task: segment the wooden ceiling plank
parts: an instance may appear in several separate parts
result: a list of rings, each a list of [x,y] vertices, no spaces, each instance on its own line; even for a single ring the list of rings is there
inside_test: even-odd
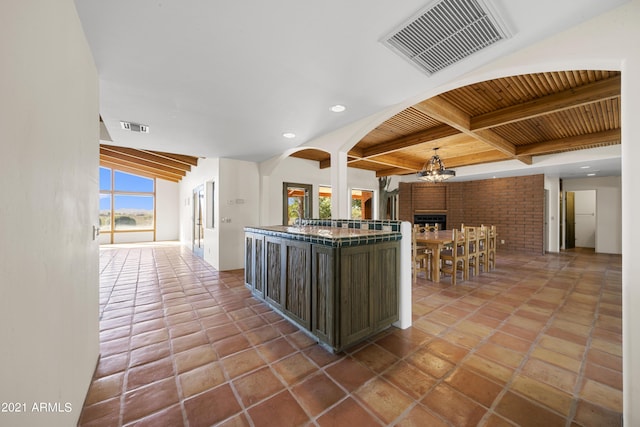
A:
[[[377,163],[382,165],[395,167],[404,169],[412,171],[416,171],[421,170],[424,165],[424,162],[418,162],[399,158],[395,156],[391,155],[379,155],[381,156],[369,157],[365,159],[357,160],[360,161],[365,160],[371,162]]]
[[[432,128],[403,137],[387,142],[379,144],[363,151],[362,158],[368,158],[374,156],[385,154],[389,154],[398,151],[417,145],[429,142],[435,142],[441,139],[449,137],[460,133],[460,131],[446,124],[442,124],[434,128]]]
[[[148,162],[152,162],[167,167],[188,172],[191,168],[191,166],[181,162],[161,157],[146,151],[123,147],[119,147],[106,145],[100,147],[110,151],[119,153]]]
[[[365,157],[365,153],[364,155],[365,150],[358,147],[353,147],[348,151],[348,155],[351,156],[358,158],[362,158]]]
[[[554,112],[577,107],[607,99],[619,97],[621,92],[621,80],[619,75],[608,79],[570,89],[539,98],[523,103],[476,116],[471,118],[470,130],[476,130],[485,129],[549,114]]]
[[[164,166],[157,163],[147,161],[139,159],[134,157],[128,156],[126,154],[110,151],[100,147],[100,155],[106,156],[110,158],[128,162],[132,164],[139,164],[145,166],[149,168],[182,176],[186,176],[186,171],[176,169]]]
[[[517,152],[518,156],[527,155],[531,156],[536,155],[549,154],[560,151],[566,151],[570,149],[574,149],[589,148],[595,144],[612,143],[620,143],[621,137],[621,129],[614,129],[606,131],[593,133],[584,135],[580,135],[541,142],[518,147]]]
[[[376,177],[381,177],[397,175],[408,175],[412,173],[414,173],[413,172],[398,168],[391,168],[389,169],[385,169],[376,171]]]
[[[178,154],[162,152],[146,150],[142,150],[153,154],[173,160],[192,166],[197,166],[199,158],[198,157]]]
[[[475,132],[469,129],[471,117],[459,108],[440,97],[435,97],[418,103],[415,107],[438,120],[455,128],[466,134],[472,136],[481,141],[515,158],[515,147],[514,145],[490,130],[482,130]]]
[[[455,128],[462,132],[469,132],[470,128],[471,118],[468,114],[456,106],[440,97],[438,96],[422,101],[413,107],[439,121]]]
[[[518,155],[516,158],[521,162],[526,164],[528,165],[532,165],[533,163],[533,156],[529,155]]]
[[[134,169],[143,172],[157,176],[168,177],[178,179],[182,179],[183,175],[177,173],[173,173],[160,170],[135,163],[126,161],[120,159],[112,158],[107,156],[101,155],[99,160],[102,162],[107,162],[113,164],[117,164],[130,169]]]
[[[163,179],[174,182],[179,182],[181,178],[180,176],[165,174],[158,173],[157,171],[149,171],[142,169],[138,166],[133,166],[125,164],[122,162],[112,162],[105,159],[100,159],[100,166],[118,170],[125,172],[147,177],[152,178],[156,178]]]
[[[445,159],[445,167],[448,169],[470,165],[508,160],[510,157],[497,150],[490,150],[488,151],[479,152],[471,154],[453,157]]]
[[[135,164],[136,163],[152,168],[162,170],[168,172],[179,174],[183,176],[186,174],[187,170],[175,168],[159,163],[142,159],[140,157],[127,155],[128,154],[117,151],[112,151],[106,148],[102,147],[100,149],[100,153],[115,158],[130,162]]]

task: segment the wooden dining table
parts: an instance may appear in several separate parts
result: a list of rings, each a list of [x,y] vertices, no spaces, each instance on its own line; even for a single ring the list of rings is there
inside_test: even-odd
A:
[[[431,275],[432,281],[436,283],[440,281],[440,256],[441,252],[444,247],[453,243],[453,234],[452,230],[439,230],[437,231],[429,231],[416,234],[416,242],[431,250],[433,254],[431,260]]]

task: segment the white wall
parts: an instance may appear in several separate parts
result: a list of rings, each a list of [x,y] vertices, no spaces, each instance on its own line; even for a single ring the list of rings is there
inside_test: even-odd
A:
[[[207,182],[215,182],[216,193],[213,201],[205,194],[205,218],[209,209],[214,209],[214,227],[206,227],[204,234],[204,259],[216,269],[220,269],[219,252],[220,204],[218,204],[220,184],[219,175],[220,163],[220,159],[216,158],[214,159],[200,159],[197,166],[192,168],[190,172],[179,182],[179,238],[181,243],[188,248],[192,248],[193,230],[193,209],[192,202],[194,189],[201,185],[206,188]]]
[[[637,24],[640,16],[640,1],[635,0],[629,5],[608,16],[608,25],[606,29],[592,27],[584,29],[587,33],[591,30],[592,38],[586,42],[596,42],[601,55],[622,58],[622,93],[621,102],[622,142],[622,190],[621,194],[622,206],[622,248],[623,260],[622,264],[623,338],[623,369],[624,425],[630,426],[640,425],[640,347],[640,291],[640,249],[640,229],[637,225],[637,214],[640,210],[640,199],[637,195],[640,187],[640,169],[637,165],[640,154],[640,122],[638,118],[640,114],[640,52],[637,47],[640,36],[640,28]],[[597,42],[597,33],[606,34],[604,42]],[[604,197],[616,198],[616,194],[607,191]]]
[[[313,202],[314,217],[318,215],[318,202],[317,197],[318,187],[322,185],[331,186],[330,169],[319,169],[317,162],[289,157],[278,163],[268,176],[260,177],[259,165],[255,163],[228,159],[201,159],[198,165],[180,182],[180,241],[189,248],[192,240],[191,197],[194,188],[209,181],[215,181],[216,185],[214,221],[214,228],[205,228],[204,259],[215,268],[221,270],[239,269],[244,267],[244,227],[254,225],[267,225],[282,224],[282,183],[289,182],[312,184],[314,193]],[[373,172],[352,169],[348,171],[348,184],[349,192],[352,188],[374,190],[374,209],[377,209],[377,180]],[[210,209],[211,201],[206,198],[205,205]]]
[[[76,426],[98,357],[98,241],[93,239],[93,225],[98,226],[98,81],[97,72],[72,0],[3,0],[0,4],[0,136],[3,151],[0,161],[0,325],[0,402],[25,402],[27,412],[19,414],[0,413],[0,426]],[[39,413],[31,411],[34,401],[61,405],[63,413]]]
[[[160,179],[156,179],[156,240],[159,241],[179,240],[179,213],[180,209],[179,188],[179,184],[169,181]]]
[[[590,190],[596,190],[595,223],[595,251],[599,253],[605,253],[622,254],[622,209],[621,186],[621,177],[601,177],[603,178],[591,177],[593,178],[571,179],[567,179],[563,180],[563,191],[571,191],[576,192]]]
[[[225,159],[220,159],[219,203],[220,208],[219,217],[219,243],[221,247],[219,258],[219,270],[227,270],[244,268],[244,227],[248,225],[256,225],[259,220],[259,175],[257,163]]]
[[[545,176],[544,183],[544,187],[548,192],[548,205],[546,206],[548,223],[547,227],[548,233],[546,237],[546,246],[545,250],[549,252],[560,252],[560,187],[558,178]]]
[[[193,189],[212,181],[215,182],[215,193],[212,201],[209,194],[205,194],[205,209],[214,209],[214,220],[213,227],[206,227],[204,235],[204,259],[215,268],[221,271],[244,268],[244,225],[257,225],[259,221],[259,184],[258,167],[257,163],[227,159],[201,159],[198,164],[180,183],[179,201],[180,205],[180,240],[187,248],[192,246],[192,207],[191,202]],[[205,217],[209,214],[205,211]]]

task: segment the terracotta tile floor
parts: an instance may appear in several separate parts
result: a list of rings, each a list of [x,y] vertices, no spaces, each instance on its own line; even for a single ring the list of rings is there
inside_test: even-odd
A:
[[[499,254],[497,269],[451,287],[447,279],[438,285],[420,278],[413,286],[413,327],[403,330],[392,328],[340,355],[329,353],[264,304],[251,297],[243,282],[243,271],[218,272],[177,244],[101,248],[101,357],[81,415],[81,426],[293,426],[302,425],[354,427],[387,425],[410,426],[620,426],[622,421],[621,257],[580,251],[540,256]]]

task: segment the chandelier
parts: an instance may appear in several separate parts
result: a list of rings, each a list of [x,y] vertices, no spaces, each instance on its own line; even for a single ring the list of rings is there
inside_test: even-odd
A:
[[[433,182],[440,182],[455,176],[455,170],[446,169],[442,161],[437,153],[438,148],[434,148],[434,154],[428,162],[426,162],[422,170],[417,173],[417,178],[424,181]]]

